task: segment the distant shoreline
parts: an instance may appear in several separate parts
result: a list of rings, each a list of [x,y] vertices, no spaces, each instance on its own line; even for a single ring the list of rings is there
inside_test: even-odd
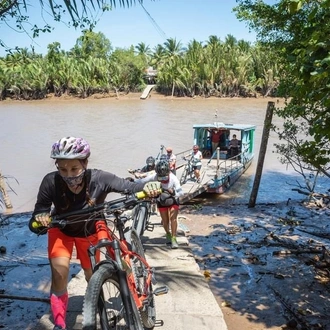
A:
[[[123,94],[119,93],[119,96],[115,93],[101,94],[94,94],[86,98],[81,98],[77,96],[73,95],[68,95],[64,94],[60,96],[56,96],[52,93],[48,94],[45,98],[39,99],[23,100],[18,100],[7,98],[1,101],[0,102],[26,102],[35,101],[62,101],[97,100],[102,100],[104,99],[117,101],[122,100],[139,100],[143,92],[131,92],[133,93]],[[165,95],[152,90],[149,95],[145,100],[151,99],[164,100],[187,100],[202,99],[206,100],[211,99],[257,99],[274,99],[274,97],[265,97],[261,96],[251,97],[243,97],[239,96],[229,97],[223,97],[211,96],[207,97],[199,96],[192,97],[178,96]]]

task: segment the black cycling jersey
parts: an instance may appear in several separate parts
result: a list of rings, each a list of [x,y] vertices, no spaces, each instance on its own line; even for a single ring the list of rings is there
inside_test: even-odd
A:
[[[89,207],[88,201],[94,201],[95,205],[103,203],[110,192],[122,192],[127,191],[131,193],[137,192],[143,190],[144,183],[132,182],[105,171],[94,169],[88,169],[84,179],[85,185],[87,184],[88,189],[83,188],[78,194],[71,192],[57,171],[47,174],[43,179],[40,186],[35,207],[33,212],[33,216],[46,212],[53,215],[65,213],[83,209]],[[90,221],[87,225],[82,222],[65,226],[61,231],[67,235],[74,237],[83,237],[95,233],[95,221]],[[78,217],[71,217],[66,220],[74,222]],[[52,205],[53,209],[51,210]]]

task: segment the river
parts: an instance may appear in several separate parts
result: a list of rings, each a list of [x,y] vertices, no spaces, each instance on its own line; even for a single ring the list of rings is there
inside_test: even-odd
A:
[[[32,211],[39,185],[45,173],[55,170],[54,162],[50,157],[51,144],[63,136],[83,136],[91,145],[91,155],[89,167],[100,168],[124,177],[128,176],[127,169],[140,167],[145,164],[145,159],[150,155],[156,156],[161,145],[172,146],[175,152],[191,148],[193,141],[193,123],[213,123],[217,112],[217,121],[228,123],[256,124],[255,160],[243,177],[223,196],[217,196],[212,202],[220,203],[224,201],[244,203],[248,201],[253,183],[267,105],[270,100],[281,106],[276,99],[186,99],[150,98],[142,101],[138,98],[69,100],[55,99],[29,102],[9,101],[0,102],[1,130],[0,152],[1,156],[0,168],[3,175],[9,177],[8,182],[15,192],[9,192],[14,212]],[[297,193],[291,191],[292,186],[298,178],[294,171],[281,164],[275,151],[274,143],[278,140],[273,132],[269,139],[267,152],[263,169],[263,174],[256,203],[273,202],[301,198]],[[280,122],[275,116],[273,122]]]

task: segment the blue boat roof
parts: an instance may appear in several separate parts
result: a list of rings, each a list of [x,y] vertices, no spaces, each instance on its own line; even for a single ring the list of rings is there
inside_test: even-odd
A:
[[[219,122],[213,122],[215,123],[205,124],[197,124],[193,125],[194,130],[195,129],[199,128],[212,129],[225,129],[244,130],[251,130],[256,128],[256,126],[255,125],[243,124],[231,124]]]

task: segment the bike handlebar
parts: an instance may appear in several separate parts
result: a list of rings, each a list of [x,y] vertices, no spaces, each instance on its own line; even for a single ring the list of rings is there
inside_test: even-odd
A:
[[[123,197],[97,205],[88,208],[70,212],[64,213],[60,215],[56,215],[51,217],[51,221],[46,229],[52,227],[52,222],[56,223],[56,227],[65,227],[66,223],[65,219],[72,216],[83,215],[90,215],[99,211],[104,211],[111,214],[121,210],[128,209],[136,205],[145,198],[148,197],[144,191],[141,191],[134,194],[128,194]],[[31,223],[31,227],[36,230],[43,227],[39,222],[33,219]]]

